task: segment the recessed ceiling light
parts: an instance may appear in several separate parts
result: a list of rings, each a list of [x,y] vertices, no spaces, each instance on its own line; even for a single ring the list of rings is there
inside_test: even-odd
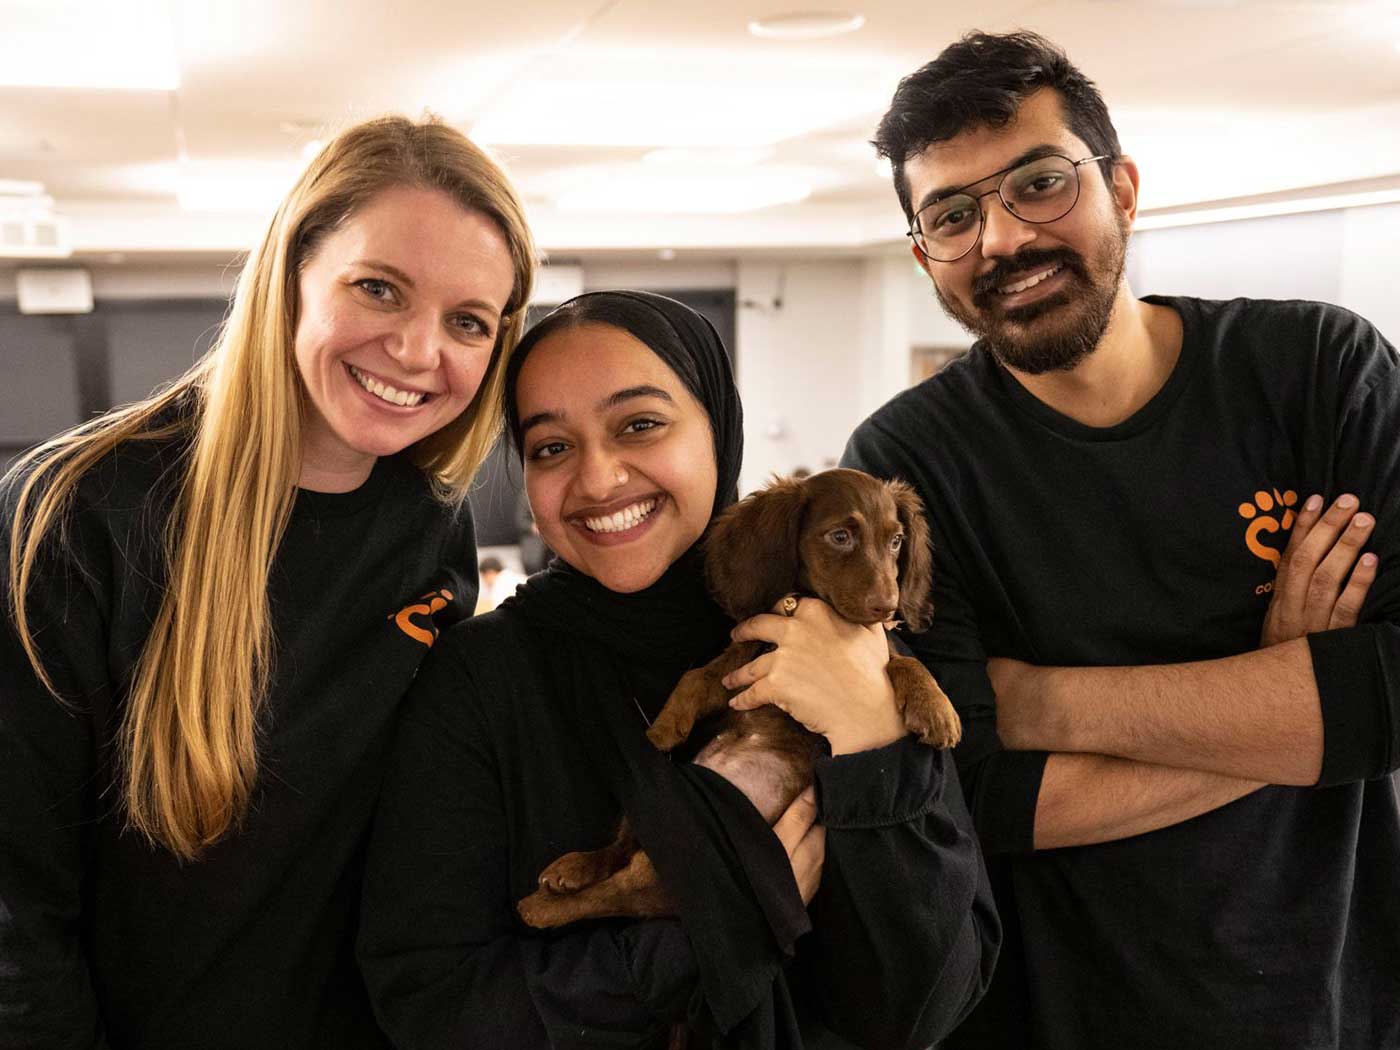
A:
[[[564,213],[664,214],[718,214],[747,212],[803,200],[812,193],[812,185],[803,178],[780,172],[725,173],[713,172],[700,177],[654,175],[648,172],[619,171],[574,187],[555,196],[555,206]]]
[[[717,147],[706,149],[664,148],[649,151],[641,159],[644,164],[668,167],[721,167],[725,168],[750,167],[761,163],[773,157],[774,150],[770,147],[743,149],[726,149]]]
[[[154,0],[132,0],[121,4],[57,2],[7,5],[4,34],[0,34],[0,85],[21,87],[152,90],[172,91],[180,85],[170,4]]]
[[[46,193],[42,182],[27,180],[8,180],[0,179],[0,214],[7,218],[41,218],[47,216],[54,205],[53,198]]]
[[[752,150],[878,112],[888,101],[888,92],[872,80],[792,75],[790,71],[768,70],[765,75],[715,80],[712,70],[691,66],[677,70],[668,78],[665,71],[649,67],[638,70],[634,81],[615,76],[590,81],[576,76],[539,78],[525,82],[498,100],[471,128],[472,141],[489,146],[592,146]]]
[[[44,186],[42,182],[29,180],[0,179],[0,196],[21,197],[36,197],[44,194]]]
[[[842,11],[801,11],[770,15],[748,22],[748,31],[753,35],[764,38],[794,40],[817,39],[836,36],[856,31],[866,23],[862,14]]]
[[[1198,9],[1228,9],[1242,6],[1247,0],[1146,0],[1150,6],[1165,8]],[[1121,5],[1121,0],[1094,0],[1095,3]],[[1323,4],[1329,0],[1322,0]]]
[[[188,211],[270,215],[300,174],[301,166],[297,164],[270,162],[224,162],[190,161],[182,165],[176,193],[181,207]]]

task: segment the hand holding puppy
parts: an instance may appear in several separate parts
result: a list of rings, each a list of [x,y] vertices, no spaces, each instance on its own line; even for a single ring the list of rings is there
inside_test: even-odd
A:
[[[908,733],[886,668],[890,657],[884,625],[851,623],[837,615],[827,603],[815,598],[801,598],[791,616],[782,614],[782,601],[768,614],[761,614],[740,623],[731,634],[735,641],[761,641],[777,646],[724,677],[725,688],[744,690],[729,701],[734,710],[751,710],[769,703],[788,714],[810,731],[827,737],[834,755],[866,750],[893,742]]]

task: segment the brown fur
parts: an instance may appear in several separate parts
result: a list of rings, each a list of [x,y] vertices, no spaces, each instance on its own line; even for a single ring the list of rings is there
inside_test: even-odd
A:
[[[845,619],[870,625],[899,617],[914,631],[926,629],[932,618],[930,537],[917,494],[903,482],[881,481],[855,470],[835,469],[802,480],[780,479],[723,512],[712,524],[706,542],[706,579],[720,606],[737,621],[771,610],[788,593],[819,597]],[[683,676],[647,734],[654,746],[668,752],[687,740],[702,722],[709,735],[694,760],[724,775],[746,794],[771,825],[809,783],[823,741],[773,706],[733,712],[727,702],[738,691],[725,689],[720,679],[760,655],[763,644],[735,643],[712,662]],[[540,877],[540,889],[519,903],[519,912],[527,924],[545,929],[586,918],[672,914],[650,864],[624,821],[613,843],[601,850],[568,854],[551,864]],[[962,731],[952,706],[922,663],[893,653],[887,667],[906,726],[930,747],[951,747]],[[897,553],[891,545],[895,537],[903,537]]]

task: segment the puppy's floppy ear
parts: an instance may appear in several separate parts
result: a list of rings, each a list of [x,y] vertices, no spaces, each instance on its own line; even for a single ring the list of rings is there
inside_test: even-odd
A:
[[[899,518],[904,529],[905,536],[899,559],[899,617],[916,633],[927,629],[932,620],[933,608],[930,596],[932,581],[932,556],[929,530],[920,499],[912,487],[901,481],[885,482],[896,503]]]
[[[761,491],[754,493],[724,511],[712,521],[705,543],[707,581],[712,594],[729,616],[738,621],[768,610],[780,597],[797,590],[800,567],[799,542],[807,495],[803,481],[777,478]]]

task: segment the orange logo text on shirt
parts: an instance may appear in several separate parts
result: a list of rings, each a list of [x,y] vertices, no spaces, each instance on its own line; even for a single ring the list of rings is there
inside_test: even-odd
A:
[[[424,595],[419,601],[405,607],[389,617],[409,637],[429,647],[433,645],[438,634],[438,628],[431,616],[450,604],[454,596],[450,591],[443,589]]]

